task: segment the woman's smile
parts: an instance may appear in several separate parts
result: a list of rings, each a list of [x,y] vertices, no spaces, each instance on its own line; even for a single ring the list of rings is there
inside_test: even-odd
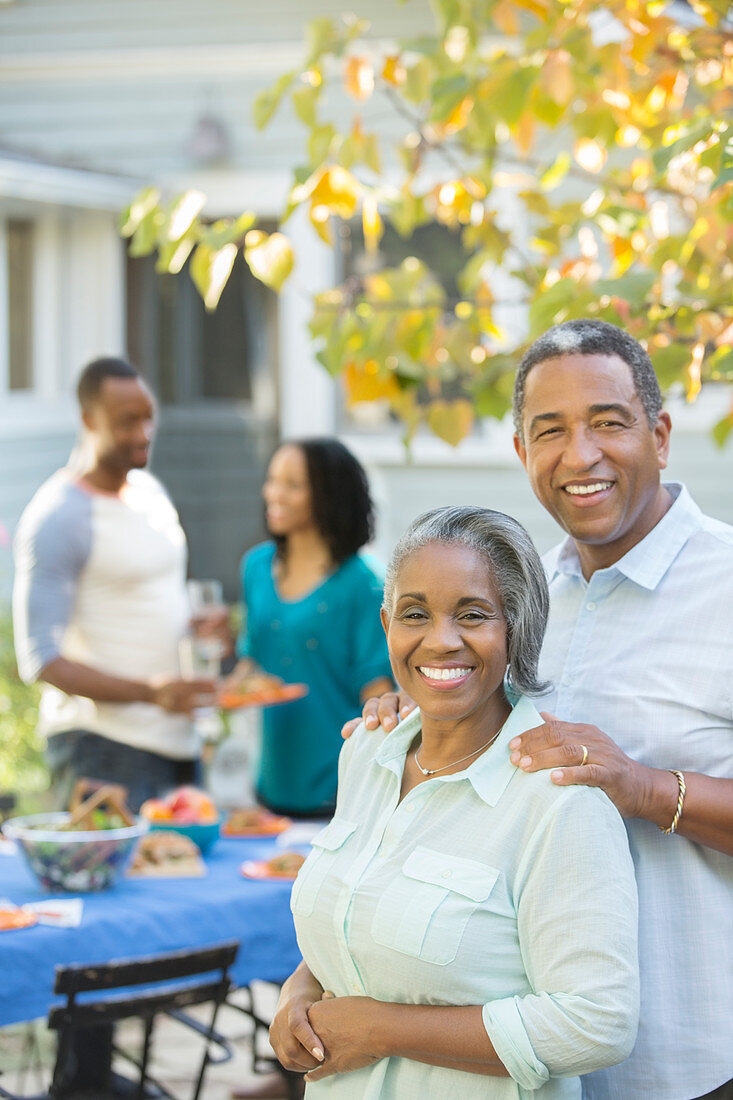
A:
[[[429,686],[441,691],[452,690],[462,686],[474,671],[474,667],[458,666],[418,666],[417,671]]]

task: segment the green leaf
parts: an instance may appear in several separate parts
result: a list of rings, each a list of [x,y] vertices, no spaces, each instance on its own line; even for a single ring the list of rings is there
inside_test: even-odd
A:
[[[165,216],[162,210],[156,207],[144,216],[139,223],[132,236],[130,245],[128,250],[130,255],[135,258],[148,255],[155,250],[158,244],[160,232],[165,222]]]
[[[307,55],[306,68],[311,68],[318,64],[324,53],[332,52],[339,42],[339,33],[336,22],[332,19],[327,17],[321,17],[308,22],[306,30],[306,41]]]
[[[473,390],[473,397],[476,414],[481,417],[489,417],[501,420],[511,407],[512,403],[511,395],[494,383]]]
[[[288,238],[278,232],[268,235],[258,231],[252,231],[246,236],[244,256],[252,272],[261,282],[279,292],[292,269],[294,258],[292,246]]]
[[[193,255],[189,269],[194,284],[203,298],[207,310],[214,310],[229,277],[238,250],[235,244],[229,243],[218,249],[211,248],[208,244],[200,242]]]
[[[332,123],[314,127],[311,133],[308,144],[308,151],[311,162],[314,166],[318,166],[328,159],[334,152],[335,147],[339,145],[341,137]]]
[[[263,91],[256,96],[253,106],[253,117],[257,129],[263,129],[273,116],[278,107],[285,92],[290,86],[295,78],[296,73],[292,71],[282,75],[271,88]]]
[[[563,278],[535,298],[530,307],[530,335],[534,338],[556,323],[566,318],[562,315],[577,295],[578,285],[573,279]]]
[[[407,67],[403,89],[404,98],[409,102],[415,104],[423,103],[430,98],[431,83],[433,67],[426,58],[421,58],[412,65]]]
[[[425,207],[424,199],[404,190],[399,197],[391,200],[389,219],[391,223],[400,235],[406,239],[410,237],[417,226],[424,224],[431,219]]]
[[[718,176],[711,185],[711,190],[729,183],[733,178],[733,132],[727,131],[727,139],[724,133],[721,137],[720,167]]]
[[[633,307],[637,307],[644,302],[658,277],[655,272],[641,271],[630,271],[616,279],[601,280],[595,284],[595,290],[600,295],[606,294],[612,297],[616,296],[625,300]]]
[[[674,382],[681,381],[692,358],[691,349],[683,344],[670,344],[654,351],[651,355],[652,364],[662,390],[668,389]]]
[[[198,240],[197,235],[191,234],[176,241],[164,243],[159,249],[155,267],[157,272],[166,272],[172,274],[178,274],[182,269],[191,252]]]
[[[500,117],[504,119],[509,126],[516,126],[527,105],[527,99],[536,77],[536,69],[529,67],[517,66],[509,76],[499,85],[500,97],[497,102],[497,107]]]
[[[733,430],[733,417],[729,414],[715,424],[712,430],[712,436],[718,446],[722,448]]]
[[[544,173],[540,178],[540,186],[544,192],[550,191],[556,188],[565,178],[573,160],[567,151],[563,151],[557,157],[553,163]]]
[[[201,191],[189,190],[172,201],[168,209],[164,234],[169,242],[176,242],[189,233],[198,217],[206,202],[206,197]]]
[[[720,346],[713,353],[706,361],[705,365],[707,371],[714,380],[733,380],[733,349],[729,346]]]
[[[465,97],[471,86],[469,78],[464,74],[453,74],[448,76],[442,76],[433,82],[431,90],[432,105],[429,118],[433,121],[444,121]]]
[[[471,403],[463,398],[451,402],[443,401],[436,401],[431,404],[428,413],[428,422],[435,435],[455,447],[470,433],[474,422],[474,411]]]
[[[694,125],[687,127],[682,135],[668,145],[661,147],[654,152],[652,159],[655,170],[658,174],[664,173],[668,167],[670,162],[675,156],[692,148],[698,141],[708,138],[714,130],[711,115],[706,115],[705,120]]]
[[[312,128],[317,125],[316,111],[321,89],[320,86],[303,86],[292,93],[292,102],[297,117],[306,125]]]
[[[120,234],[125,237],[131,237],[143,220],[149,217],[159,205],[160,199],[160,191],[154,187],[147,187],[140,191],[135,197],[132,202],[123,212],[120,219]]]

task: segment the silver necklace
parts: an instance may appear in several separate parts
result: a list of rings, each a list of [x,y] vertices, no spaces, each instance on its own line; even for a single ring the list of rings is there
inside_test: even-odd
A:
[[[416,750],[414,758],[415,763],[419,770],[424,776],[429,777],[434,775],[458,764],[476,755],[491,745],[497,738],[502,729],[500,729],[486,743],[467,755],[453,762],[436,769],[426,769],[420,763],[418,757],[418,750]]]

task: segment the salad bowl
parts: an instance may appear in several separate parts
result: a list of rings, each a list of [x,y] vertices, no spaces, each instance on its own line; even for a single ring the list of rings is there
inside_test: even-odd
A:
[[[113,884],[125,868],[137,839],[149,830],[149,823],[140,819],[130,826],[89,830],[64,829],[72,816],[65,812],[30,815],[11,819],[3,823],[2,830],[5,835],[16,842],[29,867],[44,888],[50,891],[89,892],[105,889]]]

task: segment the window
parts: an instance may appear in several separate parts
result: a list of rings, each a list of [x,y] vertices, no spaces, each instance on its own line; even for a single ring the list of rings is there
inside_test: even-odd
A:
[[[215,312],[207,312],[186,268],[178,275],[155,272],[155,257],[127,258],[127,346],[130,359],[150,380],[164,404],[185,405],[208,399],[251,402],[259,412],[274,412],[276,349],[276,295],[254,278],[240,252]]]
[[[31,220],[9,219],[6,224],[7,242],[8,378],[9,391],[29,391],[33,385],[33,342],[32,338],[33,320],[32,314],[33,296],[33,260],[34,226]]]

